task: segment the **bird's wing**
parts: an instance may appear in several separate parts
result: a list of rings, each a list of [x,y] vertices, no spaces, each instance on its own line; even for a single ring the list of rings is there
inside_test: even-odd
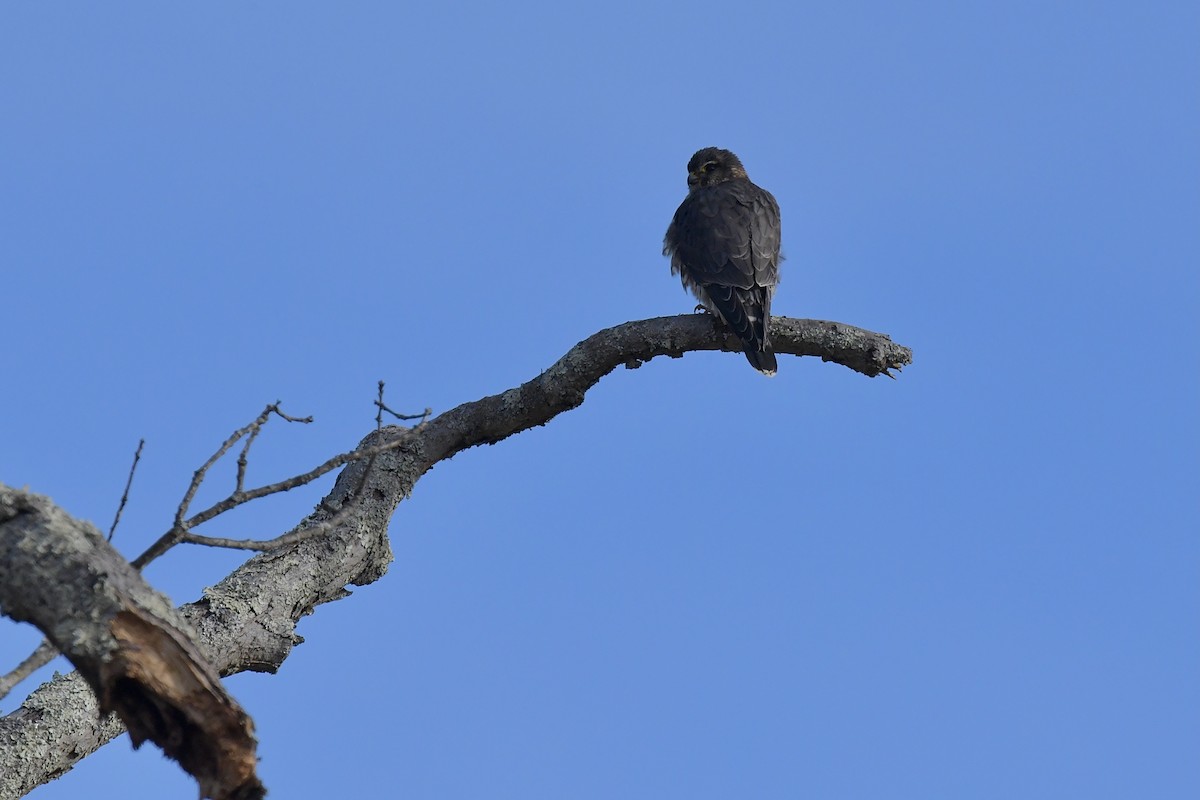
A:
[[[695,283],[745,289],[774,286],[778,279],[780,235],[780,218],[778,205],[770,193],[746,180],[733,180],[691,193],[679,207],[667,235],[665,252],[672,256],[672,271],[681,272]]]

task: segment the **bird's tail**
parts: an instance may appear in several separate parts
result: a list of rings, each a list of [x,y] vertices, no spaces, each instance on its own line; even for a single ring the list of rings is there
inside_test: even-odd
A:
[[[770,346],[767,331],[769,319],[770,291],[758,286],[748,289],[710,284],[704,287],[709,306],[716,312],[721,321],[741,339],[747,359],[755,369],[768,376],[776,375],[777,360]]]
[[[748,361],[756,370],[769,377],[775,376],[777,369],[777,362],[775,354],[766,346],[761,350],[757,349],[753,343],[745,348],[745,354]]]

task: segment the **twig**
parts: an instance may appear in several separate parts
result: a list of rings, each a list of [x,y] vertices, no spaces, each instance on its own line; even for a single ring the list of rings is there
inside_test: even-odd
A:
[[[209,469],[218,461],[243,437],[250,437],[239,458],[237,481],[234,493],[225,502],[234,500],[229,509],[253,498],[274,492],[259,493],[243,491],[245,465],[243,459],[251,443],[273,413],[286,421],[307,424],[313,421],[312,417],[292,417],[279,409],[280,401],[267,406],[254,421],[232,433],[202,466],[194,472],[192,480],[176,511],[172,528],[131,563],[139,570],[164,553],[177,543],[193,524],[197,524],[195,516],[189,521],[186,516],[192,502]],[[204,519],[210,519],[213,514]]]
[[[318,525],[304,530],[304,538],[330,529],[348,516],[350,510],[360,498],[368,478],[372,472],[377,456],[382,449],[369,454],[367,462],[360,474],[356,485],[339,508],[335,509],[327,503],[327,499],[322,499],[319,505],[321,509],[329,513],[331,517]],[[377,387],[376,435],[381,434],[383,425],[383,414],[385,410],[400,418],[409,419],[417,418],[418,415],[409,416],[397,415],[384,403],[385,382],[379,379]],[[288,538],[296,534],[286,534],[277,540],[288,539],[287,543],[279,540],[275,546],[281,546],[292,541]],[[422,418],[430,413],[430,409],[427,408]]]
[[[343,505],[336,511],[323,502],[321,508],[331,511],[332,517],[301,529],[266,540],[248,539],[235,539],[197,534],[189,530],[183,534],[180,542],[212,547],[263,552],[298,543],[318,535],[322,535],[340,526],[354,508],[355,501],[359,499],[361,489],[365,482],[365,476],[356,487],[356,493],[347,497]],[[364,476],[370,473],[370,466],[372,462],[368,460],[368,464],[363,471]],[[397,443],[392,443],[389,447],[380,449],[394,449]]]
[[[373,459],[382,453],[398,448],[405,443],[405,438],[391,440],[384,444],[352,451],[335,456],[306,472],[278,482],[233,494],[185,520],[180,521],[143,553],[131,562],[136,568],[141,569],[167,551],[171,546],[185,540],[197,543],[205,543],[200,540],[210,538],[191,533],[192,528],[249,501],[303,486],[347,463],[365,458]]]
[[[428,406],[421,414],[402,414],[393,410],[383,402],[384,381],[380,380],[378,385],[379,391],[378,398],[375,403],[379,410],[376,417],[377,426],[377,430],[381,428],[382,424],[382,416],[385,411],[394,417],[399,420],[406,421],[416,419],[420,420],[419,425],[425,422],[431,414],[432,410]]]
[[[251,551],[265,551],[301,541],[326,530],[327,525],[322,524],[276,537],[268,540],[248,539],[233,539],[222,537],[214,537],[196,534],[189,532],[184,534],[180,543],[230,549],[239,549]]]
[[[0,699],[6,696],[14,687],[27,678],[34,672],[52,661],[60,652],[45,638],[40,645],[23,661],[15,668],[7,674],[0,678]]]
[[[383,445],[362,448],[335,456],[312,470],[285,480],[247,491],[244,487],[244,475],[248,450],[264,419],[265,412],[260,417],[243,431],[248,432],[247,441],[238,459],[238,478],[235,491],[222,501],[186,520],[176,519],[174,527],[163,538],[169,538],[171,545],[182,543],[224,548],[263,551],[295,543],[326,532],[342,523],[360,498],[379,455],[402,445],[405,439],[394,439]],[[251,500],[303,486],[344,464],[362,459],[366,461],[355,487],[337,509],[322,500],[320,508],[330,514],[330,518],[303,529],[266,540],[215,537],[194,533],[194,527]],[[427,408],[422,414],[410,415],[397,414],[384,403],[385,381],[378,381],[376,432],[382,432],[384,411],[404,420],[420,419],[423,423],[432,411]],[[160,554],[147,555],[149,551],[132,563],[139,568]],[[210,463],[198,470],[201,480]]]
[[[235,493],[241,492],[244,488],[244,484],[245,474],[248,462],[248,451],[262,429],[261,425],[251,430],[247,436],[236,463]]]
[[[243,437],[249,433],[258,430],[269,419],[273,406],[269,404],[264,410],[253,422],[233,432],[218,449],[201,467],[194,472],[193,477],[183,498],[177,508],[174,523],[175,528],[183,529],[185,517],[195,496],[209,469]]]
[[[108,535],[108,541],[112,541],[123,511],[126,505],[135,471],[138,465],[145,442],[143,437],[139,442],[129,472],[126,484],[121,499]]]
[[[378,392],[376,403],[377,409],[376,422],[377,426],[376,430],[379,431],[382,427],[382,418],[385,407],[383,402],[385,383],[382,379],[379,379],[377,388]]]
[[[278,482],[242,492],[236,496],[232,495],[195,515],[184,523],[185,530],[203,523],[237,506],[255,499],[290,490],[307,484],[338,467],[350,462],[364,458],[372,458],[383,452],[399,447],[404,442],[400,440],[390,442],[384,445],[352,451],[335,456],[306,472]]]

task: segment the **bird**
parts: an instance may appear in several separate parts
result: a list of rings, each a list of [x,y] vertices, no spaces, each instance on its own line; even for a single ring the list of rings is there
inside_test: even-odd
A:
[[[729,150],[709,146],[696,152],[688,162],[688,194],[676,211],[664,238],[663,255],[670,257],[671,273],[678,274],[685,289],[690,290],[704,308],[741,339],[748,362],[764,375],[774,376],[778,365],[767,334],[771,303],[779,278],[781,226],[779,205],[771,193],[751,182],[739,158]]]

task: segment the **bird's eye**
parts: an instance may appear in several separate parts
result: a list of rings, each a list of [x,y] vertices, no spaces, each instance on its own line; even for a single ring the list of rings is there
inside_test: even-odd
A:
[[[706,174],[712,171],[712,169],[716,166],[716,162],[706,162],[701,168],[701,173]]]

